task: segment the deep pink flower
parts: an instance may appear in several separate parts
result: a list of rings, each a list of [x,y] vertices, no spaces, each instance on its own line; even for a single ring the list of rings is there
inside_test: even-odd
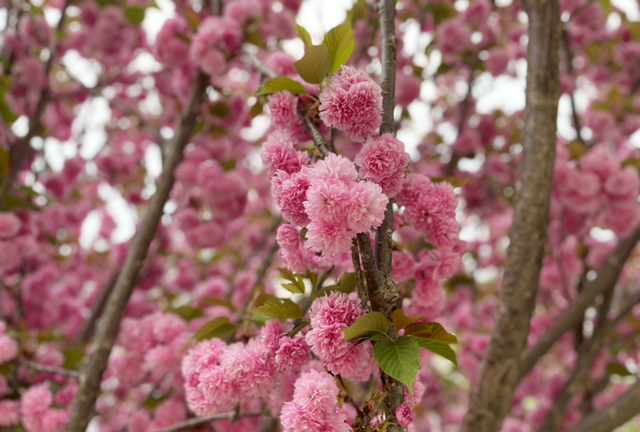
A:
[[[308,245],[316,252],[321,252],[323,256],[334,257],[339,254],[350,250],[351,244],[351,239],[354,237],[355,233],[349,229],[345,221],[344,223],[320,222],[313,221],[308,224],[307,241]]]
[[[283,405],[280,416],[281,424],[283,428],[283,432],[322,432],[322,425],[319,418],[312,412],[299,406],[299,405],[294,402],[288,402]]]
[[[18,344],[14,339],[7,335],[0,335],[0,364],[10,361],[17,357],[18,353]]]
[[[414,420],[413,407],[408,403],[404,401],[396,410],[396,418],[399,426],[406,426]]]
[[[460,18],[454,18],[443,21],[438,28],[436,47],[440,50],[445,57],[465,51],[470,46],[472,31]]]
[[[359,165],[361,169],[359,174],[361,178],[372,181],[380,185],[384,193],[391,198],[396,196],[400,191],[402,187],[402,180],[404,176],[404,171],[410,159],[405,150],[404,144],[391,134],[384,134],[377,138],[367,141],[359,154],[355,157],[355,163]]]
[[[376,134],[381,124],[382,101],[381,88],[371,80],[367,73],[348,66],[343,66],[341,70],[332,77],[329,85],[320,96],[320,118],[328,126],[337,128],[344,132],[353,140],[362,142],[366,139]]]
[[[369,342],[356,345],[350,345],[348,350],[341,356],[333,359],[327,362],[327,367],[334,375],[338,374],[352,382],[364,382],[368,380],[378,367],[372,355],[372,346]]]
[[[453,190],[453,186],[445,182],[441,182],[433,185],[423,194],[418,197],[417,201],[405,204],[405,217],[414,228],[426,236],[428,241],[438,247],[451,246],[457,242],[457,237],[459,228],[455,219],[455,210],[457,206],[458,199]]]
[[[20,422],[20,405],[19,401],[7,400],[0,400],[0,427],[7,428],[16,425]]]
[[[349,228],[356,233],[368,232],[373,228],[379,227],[383,221],[388,200],[387,196],[383,194],[382,189],[379,185],[371,182],[360,182],[353,187],[350,193],[350,199],[347,212]]]
[[[335,411],[339,390],[333,377],[327,373],[313,370],[302,374],[295,383],[295,389],[293,398],[293,402],[304,409],[314,413],[320,417],[321,416]]]
[[[503,74],[507,72],[508,64],[509,66],[510,56],[507,50],[503,48],[494,48],[489,51],[489,56],[485,62],[485,66],[488,71],[495,77]]]
[[[263,145],[261,155],[262,162],[268,172],[270,177],[273,177],[279,170],[283,170],[288,174],[299,172],[302,167],[307,165],[310,159],[306,152],[299,152],[294,149],[293,142],[284,134],[280,132],[275,132],[270,134],[267,140]]]
[[[278,128],[287,128],[298,122],[299,118],[297,110],[298,98],[288,91],[281,91],[283,92],[278,92],[271,96],[269,103],[269,110],[271,114],[271,121],[274,126]]]
[[[338,225],[346,219],[348,210],[350,207],[350,190],[346,184],[338,181],[325,180],[316,180],[307,190],[306,199],[304,206],[307,214],[312,221]]]
[[[279,340],[279,347],[276,353],[275,361],[278,369],[285,372],[292,371],[297,371],[306,363],[311,359],[310,348],[305,341],[303,334],[298,334],[293,339],[285,336]]]
[[[626,167],[608,177],[604,184],[604,188],[609,198],[610,199],[615,202],[636,202],[638,195],[640,192],[640,178],[636,169],[632,167]]]
[[[157,36],[156,41],[155,53],[158,60],[166,66],[171,67],[177,67],[181,66],[187,61],[189,49],[183,38],[189,33],[189,27],[185,20],[178,16],[178,17],[167,20]]]
[[[13,237],[18,233],[22,225],[22,223],[18,217],[11,213],[0,212],[0,239],[4,239],[8,238]]]
[[[279,171],[277,175],[278,179],[282,178],[281,186],[276,199],[280,207],[284,218],[296,226],[303,227],[307,225],[310,221],[309,217],[305,209],[305,202],[309,188],[311,183],[307,175],[309,170],[303,169],[302,171],[289,175],[283,171]]]

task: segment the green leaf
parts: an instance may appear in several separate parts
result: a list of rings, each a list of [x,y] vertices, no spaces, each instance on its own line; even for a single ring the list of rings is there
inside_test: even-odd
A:
[[[297,275],[293,273],[289,270],[285,268],[278,268],[283,278],[291,282],[292,283],[282,284],[283,288],[294,294],[304,294],[306,289],[303,279],[301,275]]]
[[[457,337],[454,335],[447,332],[442,325],[436,322],[429,322],[427,323],[414,323],[406,327],[405,331],[405,335],[430,339],[445,344],[457,344]]]
[[[138,6],[132,6],[124,9],[124,13],[127,19],[134,25],[139,26],[143,22],[145,15],[145,8]]]
[[[0,147],[0,177],[4,179],[4,178],[8,176],[10,172],[10,157],[7,151],[2,147]]]
[[[227,103],[223,102],[219,102],[215,104],[210,106],[209,107],[209,111],[213,116],[222,117],[226,117],[230,115],[231,113],[231,109],[229,105]]]
[[[289,334],[289,337],[292,338],[303,329],[310,324],[310,321],[306,320],[294,327]]]
[[[345,334],[345,340],[348,342],[365,337],[369,337],[380,334],[386,336],[389,325],[387,318],[381,312],[371,312],[361,317],[349,327],[343,330]]]
[[[11,364],[7,362],[7,363],[0,364],[0,375],[9,376],[9,375],[11,372]]]
[[[629,376],[633,375],[624,365],[617,363],[609,363],[607,366],[607,370],[609,374],[613,374],[621,376]]]
[[[347,63],[352,54],[355,47],[355,40],[350,22],[348,20],[347,22],[336,27],[330,30],[323,40],[323,45],[327,47],[328,53],[329,69],[329,73],[333,74],[337,72],[343,64]]]
[[[195,318],[203,317],[205,312],[200,308],[195,308],[189,305],[186,305],[175,308],[173,308],[169,311],[178,315],[187,321],[189,321]]]
[[[63,367],[67,369],[75,369],[76,365],[84,358],[84,351],[77,349],[63,349],[64,360]]]
[[[299,82],[287,77],[277,77],[268,80],[262,84],[256,92],[254,96],[267,95],[275,93],[286,90],[293,94],[306,94],[306,91],[303,85]]]
[[[629,166],[631,166],[639,170],[640,170],[640,158],[628,158],[622,162],[622,166],[623,168]]]
[[[443,343],[437,342],[430,339],[415,337],[416,338],[411,337],[410,339],[416,340],[420,347],[428,350],[450,361],[457,366],[457,361],[455,353],[451,348],[451,347]],[[375,352],[375,346],[374,349]]]
[[[308,47],[313,46],[312,40],[310,35],[306,29],[296,23],[296,26],[297,32],[300,38],[306,47]]]
[[[569,151],[571,155],[571,159],[574,160],[578,159],[583,155],[586,153],[587,149],[586,145],[581,143],[577,141],[572,141],[572,142],[565,144],[565,148]]]
[[[20,117],[16,114],[15,114],[7,103],[3,101],[3,102],[0,103],[0,113],[5,123],[10,124],[12,124]]]
[[[210,305],[217,306],[222,306],[227,308],[233,312],[237,310],[235,306],[229,301],[220,299],[213,297],[206,297],[201,299],[201,301]]]
[[[434,183],[447,182],[449,183],[455,187],[461,187],[467,184],[468,183],[470,179],[462,179],[454,177],[435,177],[430,180]]]
[[[326,76],[329,70],[329,60],[327,47],[323,45],[317,46],[308,46],[305,53],[304,57],[300,60],[294,63],[294,67],[305,81],[312,84],[320,84]]]
[[[228,317],[218,317],[208,322],[199,328],[193,336],[188,341],[195,340],[199,341],[209,339],[216,337],[220,338],[227,336],[235,331],[235,326],[229,323]]]
[[[319,297],[331,294],[333,292],[340,292],[348,294],[354,291],[356,286],[356,278],[354,273],[345,273],[342,279],[338,281],[336,285],[332,285],[324,287],[317,293],[317,297]]]
[[[394,328],[398,331],[405,328],[419,319],[419,317],[415,317],[407,316],[402,309],[398,309],[393,312],[392,319]]]
[[[373,348],[373,357],[384,372],[388,375],[406,385],[413,394],[413,384],[417,375],[420,365],[419,361],[420,357],[420,346],[417,339],[403,336],[394,341],[387,340],[376,343]]]
[[[347,12],[347,21],[353,22],[359,19],[366,19],[367,16],[368,6],[365,0],[357,0],[354,4],[351,10]]]
[[[261,315],[274,318],[289,319],[297,319],[303,317],[303,312],[299,305],[289,299],[274,298],[269,299],[261,306],[255,309],[254,313]]]

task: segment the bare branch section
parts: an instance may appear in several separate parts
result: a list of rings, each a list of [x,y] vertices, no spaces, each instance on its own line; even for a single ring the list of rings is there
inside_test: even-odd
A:
[[[605,408],[601,409],[586,417],[575,427],[568,432],[609,432],[622,425],[640,413],[640,381],[638,381],[624,394],[618,399]]]
[[[528,0],[523,3],[529,19],[529,34],[525,121],[523,135],[523,155],[520,176],[517,183],[516,204],[504,277],[497,312],[496,322],[477,385],[470,397],[469,409],[463,421],[461,432],[494,432],[498,430],[511,407],[513,397],[519,378],[520,357],[526,345],[531,316],[534,308],[547,232],[556,142],[557,107],[560,94],[559,71],[560,17],[558,0]]]
[[[156,191],[151,200],[144,219],[134,239],[125,263],[120,273],[112,293],[108,300],[104,315],[100,324],[89,361],[80,376],[79,387],[68,426],[67,432],[84,432],[91,418],[94,405],[99,393],[102,376],[106,368],[109,356],[117,336],[120,323],[124,315],[128,301],[133,290],[140,271],[163,214],[163,210],[175,181],[175,170],[183,157],[183,151],[191,136],[209,79],[207,75],[201,72],[196,79],[178,129],[170,147]]]
[[[249,417],[258,417],[262,415],[262,413],[252,413],[238,414],[235,412],[229,412],[231,413],[220,414],[208,417],[202,417],[190,419],[185,421],[165,428],[158,429],[151,432],[174,432],[190,428],[197,425],[214,421],[219,420]]]
[[[55,56],[58,50],[59,41],[55,41],[49,49],[49,56],[45,64],[44,70],[43,74],[46,80],[47,84],[40,94],[35,110],[29,118],[29,128],[25,136],[21,138],[17,145],[12,148],[10,154],[10,171],[4,184],[2,191],[0,191],[0,207],[2,207],[6,198],[7,198],[19,173],[32,151],[31,144],[31,139],[35,137],[41,125],[42,116],[49,101],[51,96],[51,88],[49,84],[49,77]],[[72,0],[65,0],[64,4],[61,11],[61,16],[57,24],[54,34],[61,34],[65,19],[67,10]]]
[[[38,372],[51,373],[72,377],[77,378],[79,377],[79,372],[74,370],[67,369],[44,365],[30,361],[25,360],[19,363],[23,365]]]
[[[534,366],[537,362],[565,332],[569,330],[583,319],[584,312],[592,304],[596,297],[614,288],[625,262],[640,239],[640,225],[630,236],[621,242],[605,262],[599,271],[597,276],[554,324],[551,328],[544,333],[534,347],[525,354],[520,367],[520,378],[524,377]]]

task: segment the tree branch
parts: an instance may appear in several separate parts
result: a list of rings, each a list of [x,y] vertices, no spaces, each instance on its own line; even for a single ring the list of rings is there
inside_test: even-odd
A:
[[[368,309],[368,297],[364,285],[362,270],[359,252],[357,240],[354,238],[352,241],[351,253],[353,266],[356,279],[356,284],[358,296],[364,306]]]
[[[69,432],[84,432],[90,420],[99,391],[102,377],[107,365],[109,356],[116,339],[121,321],[124,315],[129,298],[132,292],[151,243],[154,237],[175,180],[174,171],[183,158],[183,151],[191,136],[209,79],[206,74],[199,72],[194,84],[179,127],[171,144],[156,191],[151,200],[144,219],[135,237],[124,265],[106,307],[88,363],[80,376],[78,393],[75,399],[67,430]]]
[[[174,432],[179,431],[183,429],[190,428],[197,425],[209,422],[218,420],[231,419],[235,419],[249,417],[258,417],[264,415],[261,413],[250,413],[238,414],[235,412],[229,412],[231,413],[220,414],[208,417],[201,417],[190,419],[180,423],[161,429],[157,429],[151,432]]]
[[[570,49],[568,32],[565,24],[563,27],[562,34],[563,46],[565,54],[567,67],[567,73],[571,76],[572,82],[575,82],[574,78],[573,63],[573,57],[572,53]],[[585,143],[581,133],[581,125],[579,117],[577,112],[573,90],[572,89],[569,93],[572,116],[574,128],[576,130],[577,138],[580,143],[584,145]]]
[[[22,360],[20,364],[34,370],[39,372],[52,373],[66,376],[71,377],[78,378],[80,374],[78,371],[50,366],[41,364],[26,360]]]
[[[560,16],[558,0],[527,0],[523,2],[529,21],[529,33],[525,120],[522,140],[523,152],[520,175],[517,185],[515,209],[505,270],[497,311],[496,321],[489,346],[487,350],[477,386],[470,396],[469,409],[462,423],[461,432],[493,432],[498,430],[511,407],[513,397],[519,378],[520,357],[526,345],[531,317],[535,303],[547,233],[556,144],[557,107],[560,94],[559,71]]]
[[[581,320],[585,311],[593,302],[597,296],[614,288],[625,262],[640,239],[640,225],[632,234],[618,245],[616,249],[603,264],[596,277],[554,324],[551,328],[545,331],[535,346],[523,355],[523,359],[520,366],[520,379],[527,375],[537,362],[565,332]]]
[[[609,432],[622,425],[640,413],[640,381],[637,381],[629,390],[618,399],[606,407],[597,411],[586,417],[575,427],[567,432]]]
[[[548,413],[542,426],[539,430],[541,432],[555,432],[559,428],[572,399],[582,388],[582,386],[596,357],[605,344],[607,334],[611,328],[611,323],[607,317],[613,296],[614,290],[610,290],[605,293],[599,309],[597,323],[591,338],[584,341],[581,347],[576,364],[573,369],[572,375],[561,390]]]
[[[29,119],[29,128],[25,136],[20,139],[16,146],[12,147],[10,154],[10,169],[0,194],[0,207],[4,206],[4,202],[12,188],[15,181],[24,164],[32,151],[31,144],[31,140],[37,133],[41,125],[42,116],[49,101],[51,93],[51,88],[49,82],[49,76],[53,63],[53,59],[57,53],[58,41],[54,41],[49,49],[49,56],[45,64],[43,75],[46,81],[45,87],[42,91],[34,112]],[[65,20],[66,12],[72,0],[65,0],[64,4],[61,10],[61,16],[54,31],[54,35],[60,34]]]
[[[95,325],[99,318],[102,314],[107,301],[114,287],[119,275],[119,271],[115,271],[111,276],[107,284],[101,292],[99,297],[95,302],[92,308],[89,318],[84,322],[83,326],[78,334],[77,339],[80,343],[85,343],[90,340],[93,335],[95,329]]]

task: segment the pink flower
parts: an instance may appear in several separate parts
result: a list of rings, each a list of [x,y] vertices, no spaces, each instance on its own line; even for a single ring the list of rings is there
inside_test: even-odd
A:
[[[211,207],[213,220],[226,221],[235,219],[239,217],[243,214],[248,201],[247,195],[248,191],[244,181],[236,172],[230,172],[209,181],[202,186],[203,190],[203,196]]]
[[[399,426],[406,426],[414,420],[414,415],[412,406],[408,403],[404,401],[396,410],[396,418]]]
[[[356,345],[351,344],[345,354],[339,357],[333,359],[327,362],[327,367],[333,374],[338,375],[353,382],[364,382],[368,380],[378,367],[372,355],[372,346],[369,342]]]
[[[312,412],[319,416],[330,413],[335,411],[339,390],[333,377],[327,373],[313,370],[302,374],[295,383],[295,388],[293,400],[297,405],[304,409]]]
[[[393,279],[399,283],[405,282],[413,278],[415,269],[415,263],[411,255],[405,252],[393,251],[392,270]]]
[[[632,203],[630,204],[612,205],[607,207],[602,213],[599,218],[600,222],[604,228],[611,229],[617,235],[623,238],[629,236],[635,228],[640,222],[640,206],[636,203]]]
[[[485,67],[494,77],[506,73],[510,60],[510,56],[507,50],[503,48],[494,48],[489,51],[489,56],[485,62]]]
[[[402,187],[402,179],[404,176],[404,171],[409,161],[409,156],[405,151],[404,144],[391,134],[384,134],[377,138],[367,141],[359,154],[355,157],[355,163],[362,167],[359,174],[361,178],[373,181],[381,186],[384,193],[390,197],[395,197],[400,191]]]
[[[272,95],[268,106],[271,114],[271,120],[273,125],[278,128],[287,128],[298,122],[299,117],[297,110],[298,98],[288,91],[282,91]]]
[[[398,73],[396,77],[396,81],[395,102],[402,107],[405,108],[411,103],[420,97],[420,93],[422,80],[413,74]]]
[[[22,225],[22,223],[18,217],[11,213],[0,212],[0,239],[5,239],[13,237],[18,233]]]
[[[342,323],[315,327],[306,334],[306,342],[311,346],[313,351],[322,361],[327,362],[340,357],[348,353],[351,345],[345,341],[343,329],[349,326]]]
[[[351,244],[351,239],[355,236],[354,232],[349,229],[346,223],[318,222],[314,221],[308,224],[307,241],[308,245],[316,252],[320,252],[327,257],[334,257],[339,254],[350,250]]]
[[[438,30],[436,46],[442,53],[445,57],[465,51],[470,46],[472,32],[470,28],[458,18],[445,20],[439,25]]]
[[[442,312],[444,307],[445,295],[444,289],[440,282],[428,278],[426,279],[418,279],[412,294],[411,309],[412,313],[416,315],[426,315],[426,319],[433,319],[439,316]]]
[[[198,33],[193,37],[190,52],[191,59],[207,73],[211,75],[217,75],[223,72],[226,68],[226,62],[225,54],[221,51],[232,54],[238,49],[242,39],[242,31],[238,25],[234,22],[216,17],[208,17],[201,22],[198,28]]]
[[[262,162],[268,172],[270,177],[273,177],[279,170],[283,170],[288,174],[299,172],[302,167],[307,165],[309,161],[309,155],[305,152],[299,152],[295,150],[292,141],[285,135],[280,132],[275,132],[270,134],[267,140],[263,145],[261,155]]]
[[[350,191],[346,184],[341,182],[324,180],[320,180],[313,183],[307,191],[306,198],[304,205],[307,214],[312,221],[317,222],[323,222],[338,225],[346,218],[348,209],[350,204]]]
[[[605,181],[604,186],[605,191],[610,199],[615,202],[635,202],[640,192],[640,178],[636,169],[631,167],[627,167],[613,174]]]
[[[388,200],[387,196],[384,195],[380,186],[374,183],[368,182],[359,182],[351,189],[351,196],[347,212],[349,228],[356,233],[368,232],[373,228],[379,227],[383,221]]]
[[[306,363],[311,359],[310,348],[305,341],[304,336],[299,334],[294,338],[292,339],[287,336],[282,337],[279,342],[279,347],[276,353],[275,362],[278,369],[285,372],[292,371],[297,371]]]
[[[366,312],[362,305],[356,296],[337,292],[333,292],[328,296],[320,297],[315,300],[311,308],[309,315],[312,327],[315,328],[334,325],[335,324],[342,324],[347,327],[354,323],[357,319],[364,315]]]
[[[312,412],[301,407],[294,402],[288,402],[283,405],[280,416],[281,424],[284,432],[322,432],[322,425],[320,419]]]
[[[339,72],[332,76],[330,84],[320,96],[320,118],[328,126],[338,128],[347,134],[351,139],[361,142],[377,133],[381,123],[382,97],[380,87],[370,79],[366,72],[358,70],[349,66],[343,66]]]
[[[418,200],[420,196],[427,194],[432,184],[430,180],[426,176],[419,174],[408,174],[405,178],[400,192],[396,197],[397,203],[404,206],[413,204]]]
[[[180,17],[176,17],[166,21],[156,38],[156,47],[155,51],[157,59],[166,66],[173,67],[178,67],[184,64],[188,58],[188,47],[183,39],[189,32],[189,27],[185,20]]]
[[[453,246],[457,241],[457,237],[459,229],[455,217],[455,211],[458,199],[453,190],[453,186],[445,182],[441,182],[433,185],[423,194],[418,197],[417,201],[405,204],[405,218],[418,231],[427,236],[429,242],[438,247],[449,246]]]
[[[342,156],[331,153],[323,159],[318,161],[308,169],[308,178],[313,181],[318,180],[330,180],[344,183],[346,185],[350,185],[358,179],[358,173],[354,165],[350,160]]]
[[[7,400],[0,400],[0,427],[7,428],[11,426],[17,425],[20,421],[20,405],[19,401]]]
[[[282,179],[281,185],[276,199],[281,209],[284,218],[296,226],[303,227],[307,225],[310,221],[305,209],[305,202],[308,190],[311,184],[307,175],[308,170],[305,170],[289,175],[283,171],[279,171],[277,175],[278,180]]]
[[[17,357],[18,353],[18,345],[16,341],[12,338],[7,335],[0,335],[0,364],[10,361]]]

